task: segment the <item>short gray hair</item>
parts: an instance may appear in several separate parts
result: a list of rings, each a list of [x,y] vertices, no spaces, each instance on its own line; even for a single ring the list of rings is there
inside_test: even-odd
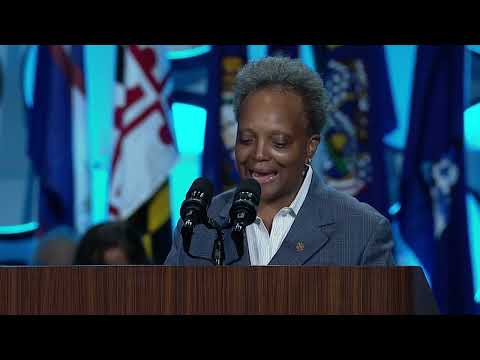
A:
[[[235,83],[234,108],[236,119],[239,120],[240,106],[247,96],[258,90],[270,87],[279,87],[285,90],[294,92],[301,97],[304,105],[305,112],[310,123],[310,127],[314,134],[320,134],[326,121],[327,111],[328,111],[327,96],[322,80],[318,74],[307,67],[299,60],[295,60],[285,57],[267,57],[260,60],[246,64],[237,75]]]

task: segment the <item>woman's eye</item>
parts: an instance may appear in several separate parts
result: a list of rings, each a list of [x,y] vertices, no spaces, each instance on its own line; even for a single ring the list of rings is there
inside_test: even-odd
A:
[[[275,142],[273,143],[274,147],[281,149],[286,147],[287,145],[287,143],[281,142]]]
[[[239,143],[244,144],[248,144],[252,142],[252,139],[248,138],[239,138]]]

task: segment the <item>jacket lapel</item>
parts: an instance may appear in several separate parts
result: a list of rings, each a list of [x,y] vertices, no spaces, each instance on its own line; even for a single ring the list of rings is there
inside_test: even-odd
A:
[[[335,229],[335,222],[331,213],[325,204],[328,204],[328,193],[323,183],[314,173],[310,188],[304,202],[280,248],[270,262],[269,265],[301,265],[323,248],[330,239],[332,233]]]

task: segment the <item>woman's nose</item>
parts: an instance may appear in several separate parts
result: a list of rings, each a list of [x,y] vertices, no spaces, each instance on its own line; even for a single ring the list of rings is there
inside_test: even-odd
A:
[[[255,148],[254,155],[256,161],[264,161],[269,159],[269,152],[265,142],[257,142],[257,144]]]

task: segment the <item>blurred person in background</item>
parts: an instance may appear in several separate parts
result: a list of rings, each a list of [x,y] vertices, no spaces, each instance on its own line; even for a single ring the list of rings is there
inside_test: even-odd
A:
[[[33,265],[42,266],[51,266],[72,265],[75,255],[77,247],[77,237],[72,229],[63,226],[54,229],[41,238],[33,258]]]
[[[76,265],[147,265],[151,263],[146,254],[142,241],[141,235],[134,230],[131,226],[124,222],[118,221],[112,221],[96,225],[90,228],[82,238],[76,252],[74,263]]]

